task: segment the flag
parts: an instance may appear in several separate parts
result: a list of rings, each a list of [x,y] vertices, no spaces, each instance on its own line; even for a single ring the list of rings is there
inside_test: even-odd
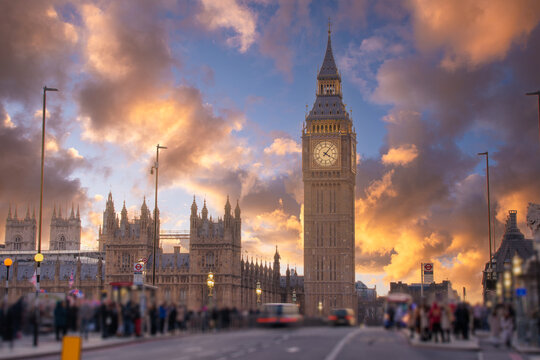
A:
[[[37,275],[36,270],[35,270],[33,275],[30,280],[30,281],[36,289],[37,285]]]
[[[69,280],[69,287],[72,288],[74,283],[74,279],[73,272],[72,270]]]

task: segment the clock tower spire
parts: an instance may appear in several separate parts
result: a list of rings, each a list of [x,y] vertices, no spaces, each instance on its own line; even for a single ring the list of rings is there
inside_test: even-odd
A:
[[[356,139],[351,118],[343,103],[341,78],[333,56],[330,23],[329,24],[327,46],[323,62],[317,75],[316,100],[306,117],[302,135],[302,165],[304,188],[304,245],[305,293],[306,315],[311,316],[319,314],[319,307],[322,307],[322,314],[328,314],[331,308],[356,308],[354,292],[355,270],[355,240],[354,229],[355,209]]]

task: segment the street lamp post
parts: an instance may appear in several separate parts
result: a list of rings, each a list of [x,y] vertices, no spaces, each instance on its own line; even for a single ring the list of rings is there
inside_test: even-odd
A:
[[[42,253],[38,252],[34,257],[36,264],[36,289],[35,308],[34,329],[33,346],[38,347],[39,327],[40,315],[39,306],[39,302],[40,284],[39,280],[40,272],[39,274],[40,265],[44,258]]]
[[[256,286],[257,304],[257,306],[259,306],[261,302],[261,298],[262,292],[261,285],[260,281],[257,281]]]
[[[526,93],[527,96],[537,96],[538,98],[538,109],[539,127],[539,137],[540,135],[540,89],[539,91]]]
[[[492,271],[492,245],[491,226],[490,203],[490,194],[489,171],[489,157],[488,152],[482,152],[484,153],[479,153],[477,154],[481,156],[485,155],[486,159],[486,174],[487,196],[487,200],[488,222],[488,232],[489,252],[489,271]]]
[[[152,285],[155,286],[156,259],[156,251],[158,231],[158,213],[157,215],[158,207],[158,185],[159,153],[159,149],[167,149],[167,147],[161,146],[157,143],[156,150],[156,161],[154,165],[151,170],[151,175],[154,169],[156,177],[155,184],[155,198],[154,221],[154,226],[153,253],[153,258]]]
[[[208,295],[209,301],[208,299],[209,305],[208,303],[210,309],[212,306],[212,302],[213,294],[212,290],[213,290],[215,283],[214,276],[215,275],[211,272],[208,273],[207,281],[208,291],[209,289]]]
[[[34,336],[34,346],[38,346],[39,309],[38,311],[38,296],[40,289],[40,264],[43,259],[41,252],[42,219],[43,196],[44,178],[44,166],[45,144],[45,135],[46,113],[46,95],[47,91],[58,91],[58,89],[45,86],[43,88],[43,101],[42,124],[41,165],[40,184],[40,205],[39,212],[38,235],[38,249],[36,257],[41,256],[41,261],[36,260],[37,264],[36,273],[36,306]]]
[[[9,281],[9,276],[10,268],[13,262],[11,258],[7,258],[4,260],[4,264],[6,267],[6,273],[7,271],[6,279],[6,283],[5,290],[6,288],[5,295],[6,301],[8,301]]]

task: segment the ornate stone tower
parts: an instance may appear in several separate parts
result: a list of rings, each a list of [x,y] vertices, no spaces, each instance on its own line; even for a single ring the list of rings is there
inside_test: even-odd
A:
[[[304,263],[305,309],[306,315],[327,314],[333,308],[354,308],[355,250],[354,220],[355,216],[356,137],[350,117],[342,101],[341,77],[334,60],[329,29],[326,53],[317,78],[316,100],[305,121],[302,137],[302,164],[304,188]]]
[[[50,226],[50,237],[49,250],[80,250],[81,236],[81,222],[79,208],[78,206],[76,215],[72,204],[71,214],[70,214],[69,218],[63,218],[60,209],[57,217],[55,206],[54,208]]]
[[[17,208],[15,208],[14,216],[12,216],[11,207],[10,204],[7,220],[6,218],[5,237],[5,242],[6,250],[36,250],[36,233],[37,229],[36,225],[35,210],[32,217],[30,217],[30,211],[28,207],[24,218],[18,219]]]
[[[235,307],[240,308],[241,304],[241,225],[240,208],[237,202],[233,217],[231,210],[231,205],[227,196],[223,220],[219,218],[215,221],[209,216],[205,201],[200,215],[197,214],[197,205],[194,199],[191,209],[190,226],[190,280],[188,302],[188,308],[196,310],[209,303],[207,281],[208,272],[214,273],[215,283],[212,304],[220,308],[226,306],[230,308]]]

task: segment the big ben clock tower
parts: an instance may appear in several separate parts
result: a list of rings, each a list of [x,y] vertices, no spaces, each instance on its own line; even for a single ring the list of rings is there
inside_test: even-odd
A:
[[[329,29],[327,46],[324,60],[317,77],[316,99],[313,107],[306,117],[302,135],[302,165],[304,188],[304,271],[305,311],[308,316],[328,313],[332,308],[354,308],[356,303],[354,290],[355,272],[355,231],[354,227],[355,213],[356,137],[353,127],[352,121],[342,101],[341,77],[334,60]]]

